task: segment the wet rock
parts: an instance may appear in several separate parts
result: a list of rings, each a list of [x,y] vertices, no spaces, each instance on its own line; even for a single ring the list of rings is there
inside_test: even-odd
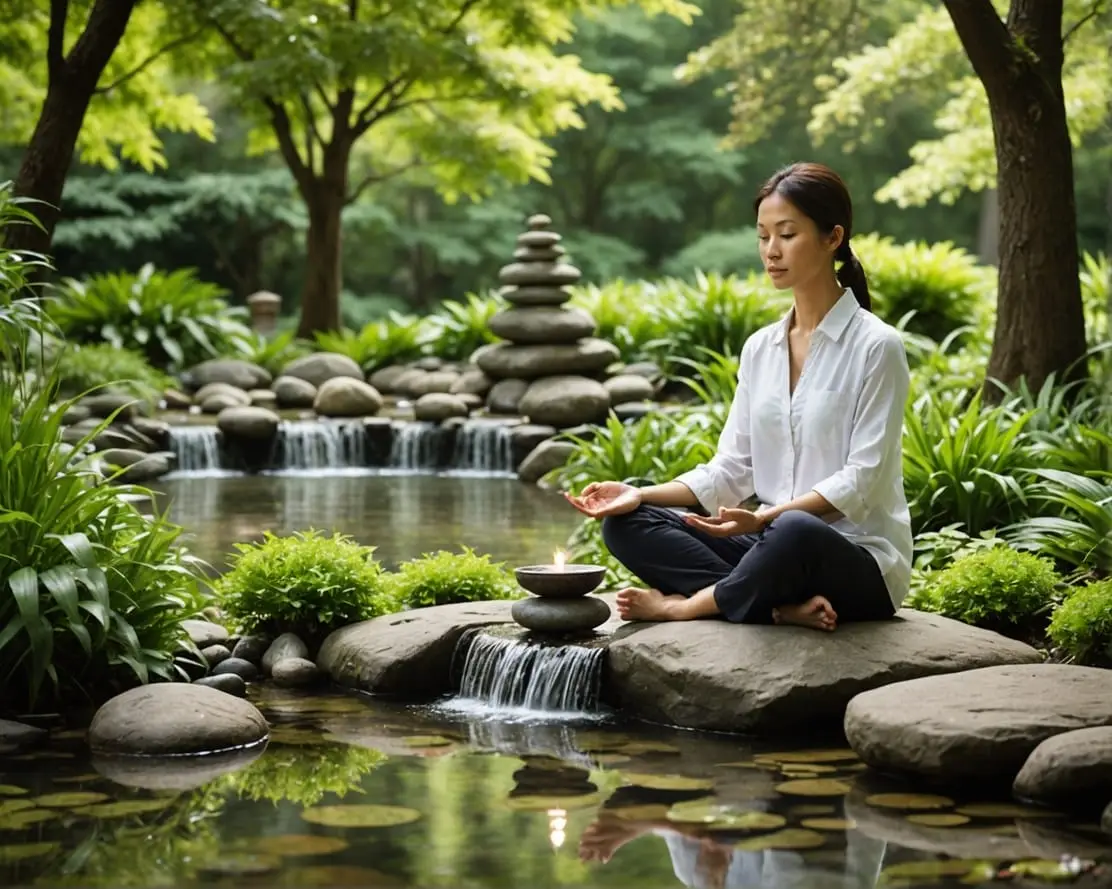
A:
[[[656,390],[649,380],[642,376],[627,373],[608,378],[603,384],[609,395],[611,405],[652,400]]]
[[[251,402],[247,391],[225,383],[215,382],[203,386],[194,394],[193,401],[203,406],[208,400],[217,396],[224,396],[228,399],[230,404],[247,405]]]
[[[245,681],[253,681],[259,676],[259,669],[256,664],[245,659],[233,656],[223,660],[213,667],[212,675],[235,674]]]
[[[522,345],[499,343],[475,355],[475,361],[481,370],[493,379],[517,378],[522,379],[532,379],[557,375],[579,374],[588,375],[600,372],[620,356],[616,346],[603,340],[590,337],[573,344],[539,345]]]
[[[838,724],[855,695],[905,680],[999,664],[1032,663],[1042,659],[1034,648],[996,634],[936,615],[904,610],[893,620],[846,624],[830,635],[802,628],[756,625],[737,625],[722,621],[629,624],[617,632],[609,646],[609,671],[605,692],[608,700],[634,717],[692,728],[740,732],[771,733]]]
[[[533,381],[518,405],[518,410],[533,423],[565,428],[585,423],[600,422],[606,418],[610,405],[610,397],[603,385],[597,381],[583,377],[564,375],[556,375]]]
[[[240,698],[200,684],[159,683],[129,690],[111,699],[96,712],[88,733],[90,746],[94,751],[117,754],[169,755],[219,751],[260,742],[267,737],[268,727],[265,719],[255,706]]]
[[[99,450],[106,450],[114,448],[133,450],[139,450],[145,453],[154,449],[154,443],[145,437],[137,434],[129,434],[126,427],[112,425],[99,432],[93,439],[94,446]]]
[[[115,757],[103,754],[93,756],[91,764],[99,774],[120,785],[139,789],[184,791],[198,788],[225,774],[229,774],[244,768],[258,758],[266,750],[263,743],[245,749],[196,757],[174,756]]]
[[[576,450],[576,446],[571,442],[552,440],[545,440],[529,453],[517,468],[518,477],[521,481],[532,484],[538,482],[551,471],[565,465],[568,460]]]
[[[266,441],[272,439],[276,433],[280,422],[279,416],[267,408],[248,406],[233,406],[222,410],[217,417],[217,424],[222,433],[229,438],[256,441]]]
[[[508,303],[520,307],[551,307],[560,306],[568,302],[573,296],[566,286],[535,285],[510,288],[504,288],[500,293]]]
[[[466,417],[469,413],[467,406],[459,397],[448,393],[432,392],[419,397],[414,406],[414,416],[417,421],[438,423],[456,417]]]
[[[119,393],[107,392],[100,392],[96,394],[86,396],[80,400],[79,405],[89,411],[93,418],[106,418],[113,415],[118,409],[117,420],[131,420],[138,412],[138,401],[134,396]]]
[[[271,671],[271,677],[276,685],[281,687],[296,688],[307,687],[317,683],[322,677],[321,672],[315,663],[303,657],[289,657],[276,661]]]
[[[260,663],[271,643],[271,639],[267,636],[256,634],[250,634],[243,637],[237,642],[232,650],[232,657],[244,660],[256,665]]]
[[[311,408],[317,395],[317,388],[312,384],[299,378],[290,376],[279,376],[271,386],[280,408]]]
[[[347,377],[337,377],[324,382],[319,388],[312,407],[316,413],[325,417],[352,417],[373,416],[382,408],[383,402],[381,394],[370,385],[360,380]]]
[[[659,411],[659,405],[653,402],[630,402],[614,405],[611,410],[619,420],[623,422],[633,421],[648,415]]]
[[[274,409],[278,407],[278,403],[276,394],[270,390],[256,389],[248,392],[251,405]]]
[[[511,431],[511,444],[514,456],[514,462],[517,466],[541,443],[556,435],[558,431],[555,427],[537,424],[521,423],[513,427]]]
[[[529,388],[529,384],[526,380],[514,379],[504,379],[493,384],[487,396],[487,406],[492,413],[513,415],[518,413],[518,409],[521,399]]]
[[[281,660],[288,658],[294,658],[303,659],[308,657],[308,649],[305,643],[296,635],[292,633],[284,633],[277,637],[268,647],[261,660],[261,665],[264,673],[268,675],[272,673],[273,667]]]
[[[450,394],[463,395],[472,395],[484,397],[488,394],[494,382],[477,368],[472,368],[461,374],[451,387]]]
[[[142,483],[163,476],[171,470],[170,461],[166,455],[156,454],[148,454],[139,450],[119,448],[112,448],[100,453],[105,463],[114,468],[109,473],[114,473],[116,469],[122,469],[122,472],[114,476],[116,481],[127,483]]]
[[[188,395],[177,390],[169,389],[164,392],[162,398],[167,410],[176,411],[187,410],[192,406],[193,402],[192,398]]]
[[[1031,663],[1027,665],[986,667],[946,676],[937,675],[894,684],[859,695],[848,705],[844,728],[851,746],[866,763],[878,769],[916,775],[944,782],[977,781],[983,784],[1014,781],[1027,758],[1047,738],[1076,729],[1112,725],[1112,697],[1107,670],[1068,665]]]
[[[207,676],[194,680],[193,684],[212,688],[233,696],[242,698],[246,696],[246,684],[243,678],[233,673],[221,673]]]
[[[430,393],[449,393],[461,377],[458,373],[451,371],[422,372],[420,376],[415,376],[407,383],[407,389],[410,395],[419,398]]]
[[[367,382],[382,393],[394,394],[397,390],[397,381],[413,369],[403,365],[391,365],[374,371],[368,378]]]
[[[190,619],[182,621],[182,627],[196,646],[202,650],[211,646],[224,643],[228,640],[229,634],[226,628],[210,621]]]
[[[228,393],[218,392],[209,395],[198,402],[203,413],[210,415],[219,415],[223,410],[250,404],[250,398],[245,392],[246,400]]]
[[[46,740],[48,734],[45,730],[13,721],[0,719],[0,750],[7,751],[19,750],[41,744]]]
[[[79,423],[90,418],[90,413],[89,409],[78,404],[70,404],[64,411],[61,420],[62,424],[67,426]]]
[[[597,326],[595,320],[583,309],[549,306],[510,308],[497,313],[489,320],[488,327],[495,335],[519,344],[551,344],[572,343],[594,334]]]
[[[1042,741],[1032,752],[1023,765],[1013,784],[1013,791],[1018,798],[1053,805],[1082,805],[1095,802],[1102,803],[1112,797],[1112,725],[1063,732]]]
[[[296,359],[284,368],[281,375],[294,377],[307,381],[319,389],[327,381],[336,378],[348,378],[364,381],[363,371],[355,361],[347,356],[334,353],[321,352],[312,354]]]
[[[222,383],[243,390],[259,389],[269,387],[272,379],[271,374],[264,368],[256,364],[238,359],[217,358],[206,361],[193,367],[182,375],[182,379],[186,386],[194,391],[212,383]]]
[[[550,599],[531,596],[512,602],[511,615],[516,622],[527,629],[544,634],[562,634],[587,631],[604,624],[611,616],[610,606],[604,601],[595,596],[570,599]]]
[[[170,425],[164,421],[138,416],[133,419],[129,432],[133,430],[152,443],[155,449],[166,449],[169,445]]]
[[[218,644],[213,644],[203,648],[201,654],[210,667],[214,667],[224,661],[231,657],[231,652],[226,645]]]

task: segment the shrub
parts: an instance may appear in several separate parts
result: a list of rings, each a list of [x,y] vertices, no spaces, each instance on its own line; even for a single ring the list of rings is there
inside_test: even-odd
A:
[[[725,231],[712,231],[704,234],[664,261],[663,270],[668,276],[685,277],[699,270],[709,272],[746,275],[752,272],[761,272],[763,267],[759,251],[759,242],[756,228],[750,227]]]
[[[426,352],[428,330],[421,318],[390,312],[386,318],[370,323],[357,332],[345,329],[335,332],[319,332],[315,334],[315,344],[318,350],[346,355],[356,362],[368,373],[385,366],[401,363],[418,358]]]
[[[82,281],[64,278],[48,311],[69,342],[81,344],[107,343],[116,348],[139,352],[156,368],[175,371],[187,368],[209,358],[242,353],[251,338],[245,307],[229,307],[219,286],[198,280],[191,268],[162,273],[147,263],[136,273],[116,273],[97,275]]]
[[[1112,577],[1072,589],[1053,614],[1047,631],[1051,641],[1076,662],[1095,666],[1112,667]]]
[[[469,293],[464,301],[444,300],[435,311],[424,319],[424,337],[437,356],[448,361],[466,361],[479,347],[500,340],[489,329],[489,321],[498,312],[510,306],[496,291],[485,295]]]
[[[311,529],[281,538],[268,531],[260,543],[235,543],[236,552],[231,569],[216,582],[216,589],[222,600],[222,608],[247,632],[294,632],[314,640],[332,629],[379,615],[384,611],[382,567],[373,555],[374,548],[361,545],[340,532],[326,538],[317,530]]]
[[[916,597],[916,606],[977,626],[1018,637],[1027,637],[1042,630],[1046,615],[1054,605],[1060,580],[1051,561],[1006,547],[992,547],[963,556],[929,579],[920,595]]]
[[[328,795],[343,797],[350,793],[361,793],[364,777],[387,760],[386,754],[376,750],[345,744],[321,742],[286,745],[279,740],[271,742],[262,756],[244,769],[229,776],[229,782],[241,798],[275,803],[290,802],[302,807],[315,805]]]
[[[502,563],[492,563],[489,555],[479,555],[465,545],[458,553],[443,550],[402,563],[390,580],[391,596],[395,605],[401,608],[414,608],[477,601],[516,598],[521,595],[515,579]]]
[[[646,345],[665,336],[667,331],[661,316],[653,311],[659,304],[660,298],[654,285],[645,281],[628,281],[617,277],[601,287],[589,284],[569,288],[572,295],[569,305],[584,309],[596,321],[596,336],[617,346],[622,362],[629,363],[647,358]]]
[[[59,390],[64,397],[76,397],[96,388],[106,386],[156,406],[162,393],[172,385],[172,379],[166,374],[152,367],[142,354],[106,344],[63,347],[57,354],[56,362]]]
[[[295,360],[311,353],[314,349],[310,343],[295,338],[294,330],[275,333],[270,338],[254,332],[243,345],[240,357],[266,369],[273,377],[277,377],[286,366]]]

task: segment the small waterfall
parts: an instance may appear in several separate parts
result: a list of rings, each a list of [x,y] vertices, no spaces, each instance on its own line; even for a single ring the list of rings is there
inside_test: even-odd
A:
[[[170,427],[169,436],[169,447],[176,457],[176,473],[209,474],[220,472],[223,468],[220,447],[219,430],[213,425],[179,425]]]
[[[390,468],[408,471],[431,471],[438,468],[441,432],[437,424],[429,422],[399,422],[394,424],[389,463]]]
[[[604,649],[572,645],[540,645],[480,632],[460,641],[468,646],[463,665],[459,693],[447,706],[456,711],[494,710],[502,713],[550,717],[581,717],[598,715]]]
[[[350,468],[361,468],[366,466],[366,435],[362,420],[322,420],[284,421],[279,425],[276,442],[277,460],[274,469],[278,471],[314,471]]]
[[[513,462],[511,427],[504,423],[479,420],[468,420],[458,429],[452,463],[453,469],[488,474],[501,473],[512,474],[514,469]]]

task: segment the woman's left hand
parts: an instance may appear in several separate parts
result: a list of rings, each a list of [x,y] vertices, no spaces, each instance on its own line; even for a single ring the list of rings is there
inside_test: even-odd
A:
[[[765,527],[767,521],[759,514],[748,510],[737,508],[733,509],[721,508],[717,517],[704,517],[692,514],[687,515],[685,519],[688,524],[708,534],[718,537],[726,537],[757,533]]]

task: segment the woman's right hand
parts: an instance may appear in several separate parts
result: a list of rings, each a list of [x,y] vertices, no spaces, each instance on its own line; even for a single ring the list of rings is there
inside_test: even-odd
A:
[[[637,487],[619,482],[606,481],[589,484],[578,497],[565,493],[565,497],[577,510],[591,518],[598,518],[629,513],[638,508],[642,502],[641,490]]]

